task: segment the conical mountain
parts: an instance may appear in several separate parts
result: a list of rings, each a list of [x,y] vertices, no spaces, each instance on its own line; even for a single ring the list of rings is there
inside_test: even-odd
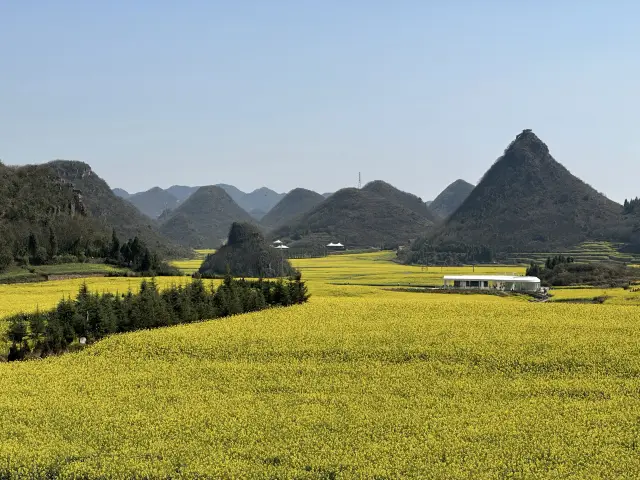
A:
[[[428,203],[428,207],[441,218],[447,218],[462,204],[474,188],[474,186],[462,179],[458,179],[446,187],[432,202]]]
[[[297,188],[291,191],[262,218],[261,222],[265,227],[273,229],[293,222],[296,218],[309,211],[314,207],[324,201],[324,197],[316,192],[302,188]]]
[[[73,187],[85,208],[88,216],[95,220],[101,230],[106,231],[109,236],[113,227],[122,242],[136,236],[150,248],[170,257],[182,257],[189,255],[190,251],[177,245],[161,234],[151,220],[136,209],[132,204],[116,195],[104,180],[95,173],[88,164],[78,161],[57,160],[44,165],[54,170],[56,176]]]
[[[119,188],[113,188],[112,190],[115,195],[121,198],[126,199],[130,197],[131,195],[130,193],[123,189]]]
[[[232,185],[224,184],[217,184],[216,186],[223,188],[239,206],[248,212],[262,211],[266,213],[272,209],[284,196],[284,194],[278,193],[266,187],[262,187],[251,192],[247,193],[244,192]]]
[[[216,252],[207,256],[199,270],[201,274],[210,276],[226,274],[228,272],[235,277],[260,277],[264,278],[280,276],[289,276],[295,272],[289,262],[284,256],[284,252],[274,248],[268,244],[257,226],[243,222],[234,222],[230,228],[227,243]]]
[[[183,202],[191,195],[197,191],[199,187],[195,186],[172,185],[172,186],[166,189],[166,193],[167,192],[177,199],[179,203]]]
[[[428,218],[392,199],[394,195],[382,195],[372,188],[363,189],[345,188],[337,192],[289,225],[276,229],[272,236],[294,240],[293,246],[301,246],[308,247],[325,245],[329,242],[339,241],[349,247],[392,247],[406,243],[428,232],[434,223]]]
[[[251,222],[252,220],[249,214],[236,204],[232,199],[222,188],[215,186],[202,186],[173,211],[164,213],[159,219],[162,223],[160,229],[167,236],[180,244],[194,248],[217,248],[223,243],[233,222]]]
[[[249,212],[255,209],[258,209],[268,213],[285,195],[274,191],[266,187],[262,187],[244,195],[245,196],[239,205]]]
[[[435,223],[438,219],[421,198],[413,194],[402,191],[396,188],[388,183],[381,180],[375,180],[365,185],[362,190],[382,196],[392,202],[402,206]]]
[[[448,245],[487,245],[498,251],[549,251],[553,249],[570,247],[587,240],[610,240],[621,220],[621,206],[607,198],[573,175],[552,157],[547,146],[530,130],[523,130],[508,147],[502,156],[491,167],[462,204],[449,218],[446,223],[431,239],[431,244],[439,248]]]
[[[158,187],[154,187],[147,191],[134,194],[126,199],[135,206],[141,212],[151,218],[156,219],[166,210],[172,210],[177,207],[179,202],[178,199],[167,191]]]

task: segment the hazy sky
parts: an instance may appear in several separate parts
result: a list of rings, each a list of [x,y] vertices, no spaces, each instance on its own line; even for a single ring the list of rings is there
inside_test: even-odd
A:
[[[429,200],[456,177],[475,183],[521,129],[530,128],[548,145],[553,156],[575,174],[616,201],[640,194],[640,27],[640,2],[547,0],[533,2],[454,0],[370,0],[104,1],[0,0],[0,159],[9,164],[38,163],[58,158],[83,160],[112,185],[136,192],[157,185],[231,183],[246,191],[265,185],[282,192],[300,186],[323,192],[356,185],[359,170],[365,182],[380,178]]]

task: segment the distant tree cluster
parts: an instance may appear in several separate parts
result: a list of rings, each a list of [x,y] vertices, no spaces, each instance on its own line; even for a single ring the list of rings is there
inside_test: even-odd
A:
[[[146,274],[165,276],[180,275],[179,271],[165,263],[156,252],[152,252],[137,236],[121,245],[114,229],[112,236],[110,247],[105,259],[109,263],[130,268],[134,271]]]
[[[41,357],[66,351],[73,345],[78,345],[83,338],[88,344],[111,334],[169,326],[261,310],[273,306],[287,306],[306,302],[310,298],[306,286],[299,273],[287,281],[250,281],[233,279],[228,275],[217,289],[212,285],[206,287],[202,279],[195,279],[186,286],[175,286],[160,292],[154,280],[149,281],[143,280],[138,295],[130,291],[125,294],[99,294],[89,292],[86,283],[82,285],[75,299],[62,299],[55,309],[46,312],[24,313],[15,315],[7,319],[9,326],[5,338],[10,345],[8,360],[13,361],[33,357]]]
[[[636,198],[628,200],[626,198],[623,205],[623,214],[627,214],[640,213],[640,198],[636,197]]]
[[[282,250],[275,249],[267,243],[259,229],[254,225],[244,222],[234,222],[230,229],[227,244],[223,246],[214,253],[207,256],[200,267],[199,272],[203,277],[212,277],[221,276],[227,273],[238,277],[269,278],[294,275],[295,271]]]
[[[39,235],[32,231],[23,241],[13,245],[3,239],[0,231],[0,270],[10,266],[15,260],[18,264],[27,265],[39,265],[84,262],[88,258],[97,258],[114,265],[130,268],[134,271],[154,275],[180,275],[179,271],[166,264],[157,253],[150,250],[137,236],[122,243],[117,236],[115,230],[112,232],[111,241],[89,242],[80,237],[71,242],[66,241],[60,242],[54,229],[49,227],[47,236]]]
[[[456,265],[482,263],[492,263],[495,259],[495,253],[493,249],[486,245],[470,245],[462,243],[432,244],[425,238],[421,238],[414,242],[405,256],[405,263],[423,265]]]
[[[546,259],[544,267],[532,262],[526,271],[526,275],[539,277],[544,286],[560,286],[583,285],[599,286],[608,288],[617,287],[626,287],[632,282],[640,278],[640,270],[623,265],[600,263],[576,263],[572,256],[557,255]]]
[[[553,270],[556,266],[561,265],[574,263],[575,259],[570,256],[566,256],[559,254],[561,255],[551,256],[547,257],[545,263],[544,268],[532,261],[530,265],[526,271],[526,276],[534,276],[538,277],[542,275],[543,271],[549,271]]]

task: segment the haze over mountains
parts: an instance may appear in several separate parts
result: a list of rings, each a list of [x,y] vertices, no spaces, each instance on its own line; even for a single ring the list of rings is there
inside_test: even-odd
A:
[[[190,186],[174,185],[164,190],[156,186],[148,191],[132,194],[120,188],[114,188],[113,192],[120,197],[129,201],[135,205],[144,213],[152,218],[157,218],[167,208],[172,209],[176,208],[178,204],[183,202],[198,190],[199,186]],[[281,200],[285,195],[264,187],[260,188],[248,193],[243,192],[233,185],[223,184],[216,184],[221,188],[243,209],[259,220]],[[165,192],[163,196],[160,191]]]
[[[475,187],[463,180],[453,182],[429,204],[417,196],[400,190],[381,180],[370,182],[362,188],[345,188],[327,196],[298,187],[285,195],[263,187],[247,194],[227,184],[196,187],[175,185],[167,189],[155,188],[132,195],[120,189],[113,190],[85,163],[73,161],[56,161],[41,165],[14,167],[0,166],[0,266],[24,258],[47,261],[60,254],[100,256],[110,248],[112,230],[124,241],[137,237],[153,250],[166,256],[189,256],[192,248],[218,248],[224,242],[233,222],[252,224],[270,240],[281,239],[293,249],[319,253],[328,242],[341,242],[349,248],[395,248],[404,245],[403,255],[406,262],[423,263],[436,260],[453,263],[487,261],[516,252],[546,252],[563,251],[585,241],[612,241],[627,251],[640,251],[640,209],[622,207],[577,178],[552,157],[547,146],[530,130],[523,130],[507,148]]]

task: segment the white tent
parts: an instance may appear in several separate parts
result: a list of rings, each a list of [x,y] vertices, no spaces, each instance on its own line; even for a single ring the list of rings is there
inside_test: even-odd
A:
[[[278,244],[278,245],[283,243],[281,240],[277,240],[272,243],[277,244]]]
[[[330,243],[325,246],[328,247],[344,247],[344,245],[339,242],[337,243],[330,242]]]
[[[280,249],[289,249],[289,247],[285,245],[279,245],[273,248]]]

